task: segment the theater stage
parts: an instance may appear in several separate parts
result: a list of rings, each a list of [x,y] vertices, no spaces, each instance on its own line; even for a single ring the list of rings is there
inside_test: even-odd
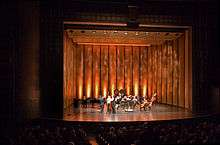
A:
[[[186,109],[170,105],[160,104],[155,104],[150,111],[140,111],[138,107],[133,111],[131,112],[119,111],[115,114],[110,113],[106,113],[106,106],[103,113],[100,113],[99,107],[98,104],[92,107],[91,105],[86,108],[81,108],[83,107],[77,108],[69,108],[64,111],[64,118],[62,118],[66,121],[79,121],[100,122],[120,122],[141,121],[151,121],[168,120],[183,119],[196,117],[198,116],[194,114]]]

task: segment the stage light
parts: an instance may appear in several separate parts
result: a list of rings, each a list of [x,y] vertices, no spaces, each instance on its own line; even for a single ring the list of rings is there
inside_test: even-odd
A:
[[[127,86],[127,95],[130,95],[130,88],[131,87]]]
[[[79,91],[78,89],[79,94],[79,98],[82,99],[82,87],[83,86],[79,85]]]
[[[111,93],[114,94],[114,89],[115,91],[114,85],[112,85]]]
[[[125,35],[129,34],[127,33],[129,32],[124,32]]]
[[[90,84],[88,84],[87,89],[87,97],[90,97],[91,95],[91,88]]]
[[[99,87],[96,83],[95,90],[95,96],[98,97],[99,95]]]
[[[103,92],[104,94],[102,95],[106,96],[107,95],[107,91],[106,87],[104,87]]]
[[[147,90],[146,92],[147,88],[145,84],[143,87],[143,96],[146,96],[146,94]]]
[[[138,89],[138,83],[135,83],[134,88],[134,92],[135,96],[138,96],[138,91],[139,87]]]

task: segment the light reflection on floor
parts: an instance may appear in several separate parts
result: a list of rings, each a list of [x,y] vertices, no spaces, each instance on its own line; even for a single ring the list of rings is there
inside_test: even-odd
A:
[[[194,116],[192,112],[185,109],[173,106],[161,104],[155,104],[151,110],[149,111],[140,111],[137,107],[134,111],[130,112],[127,112],[120,110],[115,114],[110,113],[106,113],[106,106],[102,114],[100,111],[98,105],[94,105],[94,107],[90,106],[86,108],[81,108],[81,107],[77,109],[75,108],[70,108],[65,111],[63,119],[67,121],[84,121],[105,122],[112,122],[133,121],[148,121],[165,120],[182,119],[186,118],[190,118]]]

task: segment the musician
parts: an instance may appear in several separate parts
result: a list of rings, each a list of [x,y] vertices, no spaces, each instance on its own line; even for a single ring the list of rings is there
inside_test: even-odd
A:
[[[132,109],[134,109],[138,101],[137,96],[133,96],[132,99],[133,104],[132,105]]]
[[[112,96],[111,105],[113,114],[114,113],[116,113],[116,99],[115,101],[116,97],[114,96]]]
[[[158,96],[157,97],[157,93],[155,91],[152,98],[152,101],[156,101]]]
[[[104,96],[101,96],[100,94],[100,112],[102,113],[104,109],[104,105],[105,101],[104,98],[105,100]]]
[[[157,93],[155,93],[157,92],[153,93],[152,98],[151,97],[148,107],[150,110],[153,104],[155,100],[156,102]]]
[[[116,102],[115,107],[116,111],[117,110],[119,106],[121,99],[121,97],[119,96],[115,96],[115,104]]]
[[[107,103],[107,112],[110,113],[111,111],[111,104],[112,98],[109,94],[106,101]]]

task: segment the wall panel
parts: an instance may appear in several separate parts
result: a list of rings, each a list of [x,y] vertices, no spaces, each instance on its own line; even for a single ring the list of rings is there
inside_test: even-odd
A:
[[[172,57],[172,50],[173,44],[172,46],[172,41],[168,41],[167,54],[167,72],[168,70],[167,75],[167,104],[172,104],[173,100],[173,93],[172,89],[173,85],[173,77],[172,79],[173,72]]]
[[[118,46],[117,49],[117,87],[120,91],[120,89],[124,89],[124,46]]]
[[[92,47],[94,46],[90,45],[85,45],[84,48],[84,75],[85,75],[84,77],[85,81],[84,79],[85,85],[84,83],[85,90],[85,94],[83,94],[87,97],[85,98],[88,98],[92,97],[92,65],[93,61],[92,54]]]
[[[93,96],[96,98],[98,98],[100,93],[100,46],[98,45],[94,45],[93,48],[93,65],[92,69],[93,73],[93,84],[92,82],[93,88],[92,86],[93,90]]]
[[[151,96],[152,91],[151,93],[152,87],[152,46],[148,47],[148,58],[147,56],[148,60],[147,63],[148,61],[147,67],[148,65],[148,77],[147,86],[148,84],[147,89],[148,89],[147,92],[148,95],[146,96]]]
[[[124,60],[125,74],[124,73],[125,77],[125,87],[127,95],[130,95],[132,90],[131,86],[133,85],[131,85],[132,81],[132,54],[131,56],[132,47],[130,46],[125,46],[125,52],[124,56],[125,56]]]
[[[137,96],[139,95],[139,47],[135,46],[133,48],[133,87],[134,95]]]
[[[108,91],[108,45],[101,45],[101,87],[102,95],[105,96],[107,95]]]
[[[173,103],[174,105],[178,105],[178,79],[179,81],[178,68],[179,63],[178,58],[178,49],[177,51],[178,47],[178,41],[176,41],[178,40],[174,41],[173,54],[172,53],[173,61],[173,90],[172,88],[173,94]]]
[[[147,54],[148,52],[148,47],[141,47],[141,58],[140,56],[141,60],[140,59],[142,68],[141,72],[142,70],[141,74],[142,82],[141,80],[142,88],[142,94],[143,96],[147,96],[147,89],[148,85],[147,87],[148,71],[147,73],[148,69],[146,68],[148,68],[147,64],[148,58],[147,60],[148,56]]]
[[[166,44],[163,44],[162,47],[162,58],[161,62],[162,72],[162,103],[166,103],[166,99],[167,101],[166,96]]]
[[[84,76],[83,69],[83,62],[84,64],[83,57],[83,45],[78,45],[77,48],[77,52],[76,50],[77,55],[76,59],[77,58],[76,73],[78,78],[77,81],[77,97],[80,99],[82,99],[84,95],[83,92],[84,92],[83,89],[84,89],[83,84],[83,74]]]
[[[180,72],[179,77],[180,75],[179,86],[180,87],[179,89],[180,93],[179,91],[179,100],[178,98],[179,102],[178,101],[179,105],[179,106],[184,107],[185,105],[185,64],[184,66],[185,59],[184,61],[185,57],[184,45],[185,43],[184,36],[183,36],[179,38],[179,44],[178,42],[179,46],[178,45],[179,49],[179,60],[181,65],[179,65],[180,69]]]
[[[115,88],[116,90],[116,85],[117,87],[116,82],[116,47],[118,47],[114,45],[110,45],[109,48],[109,90],[113,95]]]

